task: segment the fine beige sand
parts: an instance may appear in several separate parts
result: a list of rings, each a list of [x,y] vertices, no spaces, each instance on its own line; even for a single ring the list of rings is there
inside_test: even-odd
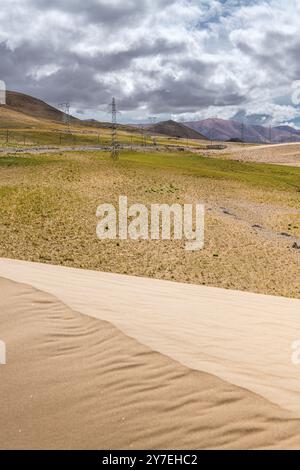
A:
[[[242,161],[275,164],[296,167],[300,167],[300,142],[295,143],[291,143],[244,146],[239,145],[237,146],[229,145],[227,150],[230,155],[230,158]]]
[[[0,365],[0,445],[1,449],[30,448],[107,449],[126,448],[172,449],[244,448],[300,448],[300,370],[291,361],[291,343],[300,338],[300,300],[250,294],[203,287],[18,261],[0,259],[0,338],[7,344],[7,365]]]

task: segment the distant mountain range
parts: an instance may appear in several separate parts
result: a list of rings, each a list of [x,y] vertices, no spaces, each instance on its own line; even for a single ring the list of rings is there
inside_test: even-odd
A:
[[[229,142],[227,141],[237,142],[256,143],[260,144],[267,143],[276,143],[300,142],[300,130],[297,130],[292,127],[287,125],[272,127],[266,127],[259,125],[249,124],[234,120],[227,120],[215,118],[210,118],[205,120],[185,122],[178,122],[171,120],[159,122],[151,125],[140,125],[137,127],[143,127],[153,134],[161,134],[173,137]]]
[[[297,130],[289,126],[279,126],[271,128],[258,125],[252,125],[233,120],[225,120],[216,118],[198,121],[184,122],[184,125],[202,134],[210,140],[227,141],[240,141],[252,143],[278,143],[300,141],[300,130]]]
[[[149,132],[153,134],[159,134],[186,139],[193,139],[219,141],[240,141],[252,143],[273,143],[300,142],[300,130],[297,130],[290,126],[284,125],[271,128],[258,125],[249,124],[234,120],[215,119],[211,118],[210,119],[186,122],[178,122],[171,120],[156,123],[149,125],[119,125],[123,130],[133,131],[137,128],[143,127]],[[0,106],[0,128],[21,126],[26,127],[31,126],[35,126],[39,120],[49,120],[53,122],[64,122],[66,117],[63,112],[39,99],[17,92],[7,91],[7,104]],[[110,127],[112,123],[105,123],[92,119],[83,121],[70,115],[71,122],[95,127]]]

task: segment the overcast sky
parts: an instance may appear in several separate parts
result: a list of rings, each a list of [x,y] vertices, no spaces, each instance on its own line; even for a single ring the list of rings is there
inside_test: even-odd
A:
[[[277,124],[289,122],[300,126],[300,108],[292,102],[292,83],[300,78],[300,0],[39,0],[2,0],[0,12],[0,79],[5,80],[8,89],[25,92],[56,105],[63,101],[71,101],[72,112],[83,118],[108,119],[107,110],[112,97],[116,97],[121,114],[120,121],[145,121],[151,116],[184,120],[214,117],[247,119],[252,122]]]

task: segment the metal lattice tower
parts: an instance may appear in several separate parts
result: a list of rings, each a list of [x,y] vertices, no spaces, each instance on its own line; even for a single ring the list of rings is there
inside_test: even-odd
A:
[[[63,122],[67,125],[68,131],[69,133],[70,131],[70,121],[71,123],[70,114],[70,103],[68,102],[64,102],[66,103],[61,103],[59,104],[59,108],[60,108],[63,114]]]
[[[245,137],[245,126],[244,122],[242,122],[241,127],[241,139],[242,143],[244,143]]]
[[[157,121],[157,117],[155,116],[150,116],[148,119],[150,123],[150,124],[155,125]],[[152,142],[155,147],[157,144],[157,140],[155,136],[152,136]],[[143,136],[143,141],[145,138],[143,134]]]
[[[151,124],[155,124],[157,121],[157,117],[155,116],[151,116],[148,118]]]
[[[272,127],[270,124],[269,131],[269,143],[272,144]]]
[[[117,138],[117,110],[116,101],[114,97],[112,100],[111,106],[112,116],[112,125],[111,146],[111,156],[113,160],[117,160],[119,158],[119,154]]]

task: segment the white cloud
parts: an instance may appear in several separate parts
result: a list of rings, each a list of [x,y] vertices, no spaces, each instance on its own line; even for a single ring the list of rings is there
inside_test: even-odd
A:
[[[230,118],[241,112],[247,115],[271,115],[274,123],[298,119],[300,113],[291,103],[291,83],[300,77],[299,46],[300,3],[295,0],[229,0],[225,2],[213,0],[87,0],[83,3],[78,0],[50,1],[42,0],[12,0],[1,7],[0,18],[0,78],[5,79],[9,87],[30,93],[55,103],[68,98],[76,108],[91,110],[95,117],[101,117],[112,94],[117,97],[124,119],[150,114],[181,117],[216,116]]]

